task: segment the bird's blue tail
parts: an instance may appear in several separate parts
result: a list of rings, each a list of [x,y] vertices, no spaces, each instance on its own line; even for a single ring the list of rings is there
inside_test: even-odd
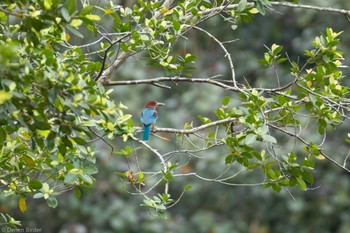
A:
[[[151,128],[151,124],[147,125],[144,125],[143,138],[142,140],[144,141],[148,141],[149,139],[150,132]]]

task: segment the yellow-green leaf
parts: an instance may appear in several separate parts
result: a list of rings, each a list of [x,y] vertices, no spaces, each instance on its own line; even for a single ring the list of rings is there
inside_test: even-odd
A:
[[[99,21],[101,19],[100,16],[96,15],[89,14],[85,16],[86,18],[94,21]]]
[[[52,0],[45,0],[44,2],[44,6],[46,10],[50,10],[52,6]]]
[[[65,39],[67,41],[71,40],[70,39],[70,35],[66,33],[65,36],[64,40]]]
[[[26,205],[26,200],[22,198],[20,198],[19,201],[19,203],[18,203],[20,211],[23,213],[25,212],[27,208]]]
[[[110,14],[114,13],[114,10],[112,9],[105,9],[104,12],[106,14]]]
[[[319,160],[324,160],[325,158],[322,154],[318,154],[320,155],[314,156]]]
[[[278,46],[279,45],[274,44],[271,46],[273,52]]]
[[[133,116],[130,114],[125,114],[127,115],[123,115],[123,116],[118,118],[119,122],[121,123],[125,122],[131,118]],[[112,128],[111,130],[113,130]],[[114,126],[113,127],[114,129]]]
[[[111,131],[115,130],[114,129],[114,124],[110,122],[107,123],[107,128]]]
[[[12,97],[12,93],[4,91],[5,90],[0,90],[0,104],[2,104],[11,99]]]
[[[82,24],[82,20],[78,19],[73,19],[70,24],[71,26],[77,28],[78,30],[78,27]]]
[[[70,170],[69,173],[74,174],[80,174],[81,172],[81,170],[77,168],[74,168]]]
[[[255,14],[259,13],[258,9],[257,8],[253,8],[249,10],[250,13]]]

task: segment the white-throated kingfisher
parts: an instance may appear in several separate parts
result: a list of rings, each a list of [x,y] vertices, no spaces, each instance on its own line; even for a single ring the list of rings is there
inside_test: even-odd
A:
[[[152,100],[146,103],[144,108],[141,114],[141,119],[140,117],[141,122],[144,126],[144,128],[142,140],[144,141],[148,141],[151,129],[152,128],[153,129],[156,122],[158,118],[158,114],[157,109],[156,111],[157,106],[162,106],[166,104],[162,103]]]

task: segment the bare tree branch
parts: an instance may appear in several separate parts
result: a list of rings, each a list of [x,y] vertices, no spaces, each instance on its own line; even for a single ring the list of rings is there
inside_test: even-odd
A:
[[[327,12],[344,14],[345,15],[350,16],[350,10],[340,9],[329,7],[323,7],[310,5],[300,4],[296,4],[288,2],[269,2],[274,6],[280,6],[292,8],[296,8],[309,10],[313,10]]]
[[[211,38],[221,47],[225,54],[225,56],[228,60],[229,61],[232,78],[233,85],[235,88],[239,88],[237,86],[235,74],[233,62],[230,54],[222,43],[217,38],[207,31],[199,27],[195,26],[193,28],[202,32],[209,36]]]
[[[157,128],[157,127],[153,130],[156,132],[170,133],[187,134],[193,134],[200,131],[216,126],[225,124],[233,122],[238,119],[236,118],[229,118],[225,119],[216,121],[206,124],[190,129],[184,129],[166,128]]]
[[[219,76],[212,76],[214,77],[206,78],[198,78],[176,77],[161,77],[150,79],[137,80],[117,81],[111,81],[107,80],[107,82],[103,83],[105,87],[106,86],[128,85],[134,85],[147,84],[156,85],[163,88],[169,88],[168,86],[164,86],[163,87],[162,82],[168,82],[170,81],[176,84],[179,82],[183,82],[202,83],[207,83],[215,85],[223,88],[227,90],[238,91],[242,90],[240,88],[231,86],[224,83],[234,84],[233,83],[226,80],[214,80],[212,79]]]

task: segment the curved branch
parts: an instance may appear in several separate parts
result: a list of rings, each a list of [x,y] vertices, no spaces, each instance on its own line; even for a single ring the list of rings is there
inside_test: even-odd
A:
[[[237,86],[235,75],[234,67],[232,59],[230,54],[222,43],[217,38],[207,31],[199,27],[195,26],[193,28],[202,32],[209,36],[211,38],[221,47],[225,54],[225,57],[228,59],[230,66],[232,78],[232,81],[235,88],[239,88]]]
[[[293,8],[297,8],[302,9],[319,11],[343,14],[347,16],[350,16],[350,10],[340,9],[329,7],[323,7],[310,5],[302,4],[298,4],[287,2],[278,2],[274,1],[269,3],[272,4],[270,5],[276,6]],[[213,8],[204,10],[199,12],[203,15],[206,15],[211,14],[214,12],[220,12],[224,10],[231,10],[237,8],[238,4],[232,4],[228,6],[213,7],[215,8]],[[253,7],[255,3],[247,3],[247,7]]]
[[[194,172],[193,173],[177,174],[173,175],[174,177],[193,176],[201,180],[211,182],[218,183],[231,186],[246,187],[262,186],[265,185],[274,183],[276,182],[265,182],[265,181],[258,183],[232,183],[225,181],[227,179],[222,179],[208,178],[201,176]],[[235,176],[246,170],[244,170],[238,172],[230,178],[234,178],[232,177]]]
[[[104,73],[113,72],[108,70],[112,70],[116,68],[112,66],[108,67],[105,71],[104,69],[105,63],[107,59],[107,55],[109,50],[116,44],[121,42],[124,39],[130,35],[130,33],[128,33],[121,37],[117,40],[111,43],[108,47],[104,52],[104,56],[102,62],[101,68],[98,74],[95,79],[96,81],[102,76],[104,76]]]
[[[229,123],[234,121],[238,119],[236,118],[229,118],[225,119],[216,121],[206,124],[190,129],[184,129],[166,128],[154,128],[154,131],[157,132],[169,133],[188,134],[193,134],[208,128],[212,127]]]
[[[273,5],[276,6],[280,6],[292,8],[298,8],[303,9],[320,11],[336,13],[343,14],[347,16],[350,16],[350,10],[340,9],[329,7],[322,7],[309,5],[301,4],[296,4],[288,2],[269,2]]]
[[[289,130],[282,129],[272,124],[268,123],[269,126],[284,133],[288,135],[296,138],[300,141],[307,146],[310,146],[310,144],[298,135],[297,135],[294,133],[287,131]],[[344,170],[350,174],[350,169],[349,169],[344,166],[343,166],[336,161],[332,158],[323,152],[323,150],[319,149],[319,152],[328,160],[334,164],[338,167]]]
[[[206,78],[198,78],[176,77],[161,77],[150,79],[137,80],[117,81],[110,81],[108,80],[102,84],[105,86],[130,85],[149,84],[158,86],[164,88],[171,88],[167,86],[166,86],[160,82],[168,82],[170,81],[174,83],[181,82],[203,83],[207,83],[215,85],[224,88],[228,90],[236,91],[240,91],[242,90],[238,87],[234,87],[226,84],[223,82],[232,83],[231,81],[227,82],[227,80],[214,80],[212,79],[218,76],[212,76],[214,77]]]
[[[141,144],[157,156],[161,162],[163,166],[164,173],[165,173],[169,170],[168,169],[167,165],[163,157],[157,150],[153,148],[144,141],[141,140],[133,136],[130,136],[132,140],[133,140]],[[165,191],[166,195],[168,193],[169,185],[167,182],[165,185]]]
[[[350,17],[350,10],[331,8],[333,7],[321,7],[309,5],[296,4],[285,2],[269,2],[274,6],[278,6],[294,8],[306,9],[310,10],[323,11],[343,14]],[[119,68],[123,64],[125,60],[131,56],[131,53],[122,52],[112,64],[106,69],[101,73],[97,76],[104,81],[106,81],[113,71]],[[225,5],[217,7],[214,7],[210,9],[204,10],[197,12],[201,15],[206,16],[211,16],[204,19],[205,20],[224,11],[228,11],[237,8],[239,4],[231,4],[229,5]],[[167,0],[162,3],[164,7],[170,6],[175,0]],[[248,3],[246,7],[253,7],[255,3]],[[155,17],[158,18],[161,14],[158,12],[156,12]],[[197,25],[203,21],[199,19],[194,25]],[[237,87],[234,78],[234,73],[231,75],[233,76],[234,86]],[[233,65],[231,61],[230,63],[231,68],[233,72]],[[219,44],[223,47],[221,41]],[[187,16],[191,18],[191,14]],[[141,31],[143,30],[145,29],[141,29]],[[195,27],[190,28],[196,28]],[[227,50],[226,53],[227,55]]]

